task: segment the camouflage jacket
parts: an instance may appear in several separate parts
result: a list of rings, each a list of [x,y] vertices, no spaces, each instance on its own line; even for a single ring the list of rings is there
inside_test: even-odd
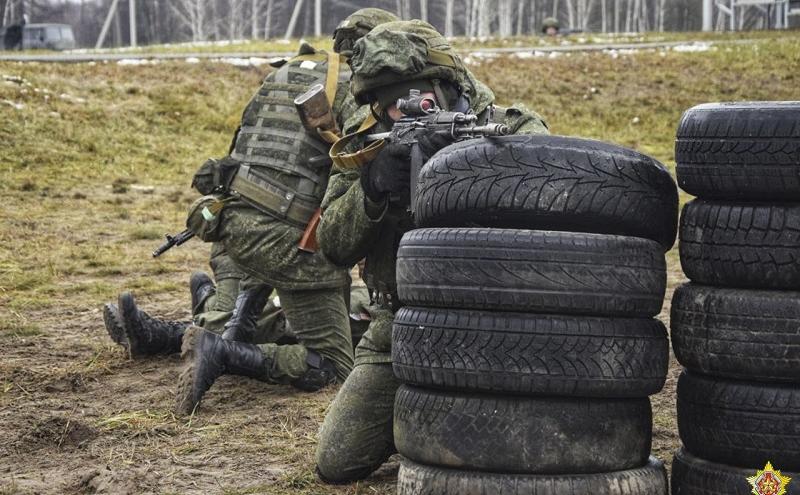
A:
[[[310,253],[299,250],[298,245],[304,232],[302,228],[262,211],[243,199],[234,199],[227,202],[220,216],[219,234],[230,256],[244,272],[263,282],[286,289],[305,290],[338,287],[350,280],[347,269],[333,264],[319,251]],[[345,122],[361,122],[369,113],[368,108],[357,105],[349,91],[348,77],[349,69],[346,64],[342,64],[332,110],[339,125],[344,127]],[[285,148],[289,145],[280,143],[265,145],[259,149],[268,160],[277,161],[291,159],[297,151]],[[255,163],[266,177],[275,183],[293,186],[299,177],[295,174],[285,173],[279,169]],[[285,72],[298,68],[290,61],[268,75],[263,87],[275,87],[275,82],[286,78]],[[253,110],[253,103],[264,97],[258,92],[243,113],[242,128],[251,127],[257,118]],[[248,155],[238,159],[235,154],[230,158],[242,162],[249,159]],[[238,143],[242,134],[240,132],[233,142]],[[303,47],[300,52],[310,53],[310,49]],[[324,178],[328,177],[328,170],[324,170]],[[319,146],[330,146],[320,141]],[[292,98],[297,95],[289,92]]]
[[[322,206],[324,213],[317,233],[320,247],[330,260],[342,266],[349,266],[366,257],[364,280],[371,291],[379,293],[383,298],[396,298],[395,266],[397,249],[402,235],[413,228],[413,223],[407,208],[384,204],[376,204],[365,198],[359,179],[359,169],[341,170],[334,166]],[[506,109],[496,108],[494,121],[507,124],[512,134],[548,134],[548,129],[541,117],[521,106],[512,106]],[[486,106],[477,107],[472,110],[480,114],[488,110]],[[476,98],[482,104],[486,99]]]

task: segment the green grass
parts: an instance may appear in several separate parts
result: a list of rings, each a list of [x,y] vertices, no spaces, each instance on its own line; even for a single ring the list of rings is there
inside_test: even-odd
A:
[[[149,254],[161,241],[162,233],[182,231],[186,210],[195,196],[189,187],[192,173],[206,158],[223,156],[245,105],[268,68],[240,68],[210,61],[196,64],[173,62],[125,67],[114,63],[56,65],[0,63],[0,141],[4,144],[0,167],[0,246],[0,340],[34,338],[57,333],[59,329],[39,324],[40,315],[82,315],[113,299],[123,286],[151,298],[185,299],[187,274],[207,264],[207,246],[194,240],[154,261]],[[800,73],[800,38],[794,33],[746,33],[766,39],[753,44],[721,45],[704,52],[684,53],[667,50],[646,50],[632,54],[578,53],[532,58],[512,56],[473,58],[470,69],[495,90],[499,104],[520,102],[544,115],[553,133],[587,137],[618,143],[647,153],[674,169],[673,136],[683,110],[710,101],[796,99]],[[292,417],[270,412],[270,430],[248,423],[211,428],[207,417],[196,418],[197,424],[186,425],[169,418],[162,404],[149,410],[119,411],[103,416],[101,429],[130,438],[158,429],[159,424],[218,442],[230,441],[245,453],[266,442],[275,459],[290,467],[273,482],[255,486],[223,486],[224,493],[387,493],[385,481],[331,489],[317,484],[309,468],[313,463],[313,434],[326,406],[318,396],[292,396],[284,399]],[[116,350],[94,344],[89,358],[72,362],[72,371],[106,373],[112,366],[121,366]],[[673,410],[656,410],[657,426],[674,429]],[[680,277],[675,250],[668,256],[673,281]],[[175,454],[189,454],[198,447],[191,442],[175,447]],[[2,389],[8,398],[17,389]],[[678,35],[658,35],[675,40]]]

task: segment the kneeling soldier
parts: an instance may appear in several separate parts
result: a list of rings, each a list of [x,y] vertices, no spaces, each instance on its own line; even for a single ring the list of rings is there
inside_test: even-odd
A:
[[[323,204],[324,212],[318,232],[321,249],[334,262],[344,266],[366,257],[365,281],[373,296],[373,320],[355,351],[355,366],[332,404],[321,428],[317,456],[317,470],[322,480],[342,482],[364,478],[381,465],[395,450],[392,433],[393,404],[399,383],[393,375],[391,363],[391,329],[394,311],[398,309],[395,274],[396,255],[401,236],[413,227],[409,212],[410,150],[389,142],[371,161],[369,149],[338,156]],[[475,113],[480,124],[486,123],[493,114],[514,133],[547,133],[547,127],[538,115],[518,109],[493,109],[494,94],[468,72],[445,39],[429,24],[419,21],[384,23],[356,42],[351,60],[351,90],[358,104],[370,104],[378,122],[370,132],[388,131],[401,116],[395,103],[398,98],[407,96],[410,89],[418,90],[444,110]],[[426,158],[451,142],[445,136],[420,137],[419,146]],[[351,143],[361,144],[356,134]]]

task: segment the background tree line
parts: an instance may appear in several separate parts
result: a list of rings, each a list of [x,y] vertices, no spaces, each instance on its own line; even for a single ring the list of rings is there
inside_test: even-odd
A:
[[[526,35],[539,33],[543,19],[556,16],[563,28],[595,32],[672,31],[701,30],[701,0],[136,0],[137,37],[140,44],[152,44],[191,41],[216,41],[230,39],[296,37],[330,34],[340,20],[356,9],[369,6],[383,8],[397,13],[404,18],[419,18],[429,21],[447,35],[476,37]],[[72,24],[79,46],[93,46],[113,0],[0,0],[0,19],[6,24],[17,22],[25,14],[30,22],[62,22]],[[129,38],[128,0],[118,0],[118,7],[106,45],[126,45]],[[746,27],[763,27],[764,23],[756,10]]]

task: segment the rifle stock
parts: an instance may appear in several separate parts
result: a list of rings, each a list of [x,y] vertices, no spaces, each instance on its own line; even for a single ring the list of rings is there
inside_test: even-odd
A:
[[[298,249],[310,253],[315,253],[318,249],[318,245],[316,236],[316,232],[320,222],[322,212],[321,208],[317,208],[317,209],[309,221],[305,229],[298,245]]]

